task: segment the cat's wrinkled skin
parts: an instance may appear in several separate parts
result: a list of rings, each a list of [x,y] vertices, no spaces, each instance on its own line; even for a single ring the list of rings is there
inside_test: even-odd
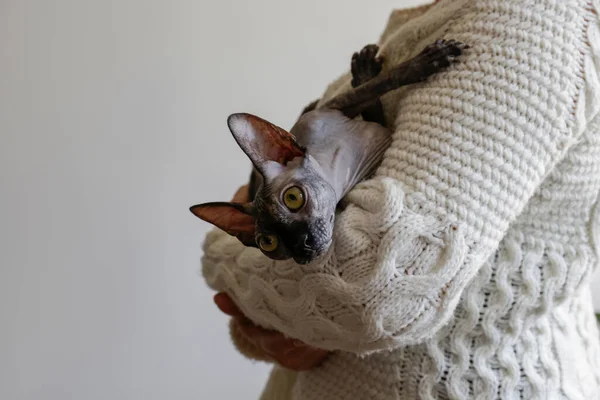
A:
[[[256,209],[255,216],[257,234],[275,234],[280,242],[277,250],[263,253],[274,259],[284,259],[293,258],[298,263],[308,263],[325,252],[331,242],[333,231],[333,223],[337,205],[352,187],[372,173],[379,163],[384,152],[391,142],[391,136],[388,129],[375,123],[349,119],[339,111],[323,109],[307,113],[302,116],[291,130],[298,144],[306,149],[306,156],[296,157],[285,165],[271,165],[266,179],[259,176],[258,181],[262,180],[253,202]],[[291,211],[286,207],[281,198],[286,189],[294,186],[300,188],[305,195],[305,204],[300,210]]]
[[[327,251],[331,243],[337,205],[353,186],[373,173],[391,141],[391,131],[384,126],[383,114],[379,97],[391,90],[421,81],[451,64],[466,46],[454,41],[437,41],[412,59],[381,74],[381,60],[376,57],[378,48],[373,45],[367,46],[352,58],[353,89],[330,100],[319,108],[317,101],[308,106],[289,132],[265,120],[250,114],[232,114],[228,120],[229,128],[238,144],[253,163],[254,168],[250,183],[250,203],[206,203],[191,207],[191,211],[200,218],[211,223],[237,238],[247,246],[259,247],[266,256],[278,260],[292,259],[300,264],[310,263]],[[363,119],[353,118],[361,113]],[[294,193],[290,198],[290,187]]]

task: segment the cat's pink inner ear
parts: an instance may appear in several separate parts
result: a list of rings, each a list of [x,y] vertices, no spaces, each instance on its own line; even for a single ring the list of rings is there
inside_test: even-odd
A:
[[[237,238],[246,246],[256,247],[255,234],[255,219],[248,211],[251,207],[251,203],[244,204],[236,203],[217,202],[215,203],[207,203],[194,206],[190,208],[190,211],[199,218],[214,225],[228,234]]]
[[[292,134],[281,128],[259,117],[249,114],[242,113],[231,115],[228,120],[229,127],[237,142],[258,167],[268,161],[274,161],[284,165],[290,161],[297,157],[304,157],[306,150],[296,142],[296,138]]]

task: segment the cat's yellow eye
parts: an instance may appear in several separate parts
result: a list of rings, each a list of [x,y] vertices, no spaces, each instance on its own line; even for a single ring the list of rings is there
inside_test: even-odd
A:
[[[258,239],[258,244],[261,249],[266,252],[271,252],[277,249],[278,245],[278,240],[277,236],[273,235],[260,235]]]
[[[286,207],[291,211],[296,211],[303,207],[305,201],[303,192],[298,186],[294,186],[287,189],[284,193],[283,197],[283,201]]]

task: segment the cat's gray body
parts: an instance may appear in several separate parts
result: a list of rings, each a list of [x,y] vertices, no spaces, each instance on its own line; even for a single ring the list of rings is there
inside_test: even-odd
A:
[[[268,253],[271,258],[284,259],[292,257],[299,263],[309,262],[328,248],[332,235],[334,217],[338,203],[355,185],[373,173],[380,162],[391,141],[391,133],[388,128],[375,123],[348,119],[338,110],[324,109],[309,112],[301,116],[290,132],[294,135],[298,144],[306,149],[306,156],[293,158],[284,166],[274,162],[269,165],[267,174],[274,177],[265,183],[261,174],[256,171],[254,184],[258,193],[253,200],[259,215],[276,216],[275,218],[257,218],[258,227],[261,233],[277,235],[282,244],[278,249]],[[310,197],[305,208],[291,213],[282,203],[279,198],[285,187],[291,185],[299,187]]]
[[[351,188],[373,172],[380,162],[385,151],[391,142],[391,133],[389,129],[381,125],[364,121],[348,120],[340,111],[327,109],[313,111],[303,115],[290,131],[297,139],[298,143],[307,149],[307,154],[311,158],[310,162],[318,166],[324,177],[332,186],[336,194],[337,199],[336,203],[344,197]]]
[[[454,41],[438,41],[414,58],[392,69],[386,74],[380,76],[381,62],[376,58],[377,46],[368,46],[359,54],[355,54],[352,60],[353,90],[333,98],[318,108],[316,102],[307,108],[289,132],[253,115],[247,114],[232,114],[228,120],[228,125],[237,143],[252,161],[254,168],[250,184],[250,203],[206,203],[192,207],[191,211],[200,218],[210,222],[236,237],[247,246],[259,247],[264,254],[273,259],[292,259],[301,264],[309,263],[326,251],[331,243],[337,205],[352,187],[375,171],[391,141],[391,131],[383,125],[383,114],[379,97],[389,91],[402,86],[418,82],[449,65],[465,46]],[[355,118],[360,113],[364,119]]]

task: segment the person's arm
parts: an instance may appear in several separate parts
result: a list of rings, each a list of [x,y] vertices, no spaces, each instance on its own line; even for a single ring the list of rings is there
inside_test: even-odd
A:
[[[482,33],[490,13],[476,8],[467,13],[475,22],[455,20],[445,38],[454,38],[472,46],[458,65],[433,77],[422,85],[386,99],[397,110],[394,140],[375,178],[360,184],[347,196],[348,207],[337,217],[334,243],[330,252],[320,261],[308,266],[270,260],[254,249],[244,248],[236,239],[216,230],[208,234],[204,245],[203,274],[209,285],[218,291],[226,291],[252,321],[319,348],[363,353],[423,342],[436,333],[450,318],[466,285],[495,250],[510,225],[519,214],[542,181],[575,141],[589,119],[581,109],[587,107],[585,64],[590,53],[584,48],[585,38],[572,32],[563,37],[554,37],[553,27],[542,24],[525,38],[519,37],[519,24],[526,25],[528,21],[511,20],[514,29],[505,31],[507,37],[497,38]]]

